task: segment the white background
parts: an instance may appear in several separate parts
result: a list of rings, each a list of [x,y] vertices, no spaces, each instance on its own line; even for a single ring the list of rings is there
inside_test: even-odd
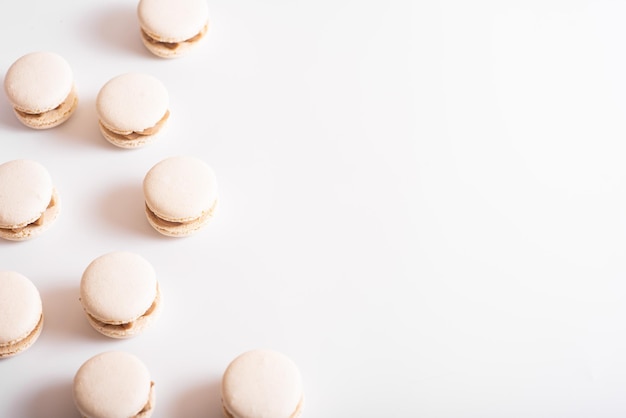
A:
[[[10,418],[78,417],[70,394],[73,374],[86,359],[104,350],[123,349],[138,355],[150,369],[157,393],[156,418],[220,417],[219,382],[226,364],[243,351],[259,347],[276,349],[290,356],[302,370],[306,394],[305,417],[626,417],[626,24],[626,3],[615,0],[501,0],[381,1],[210,0],[210,33],[200,48],[175,61],[152,57],[140,43],[134,0],[63,1],[32,0],[6,3],[0,15],[1,73],[28,51],[47,50],[63,55],[73,68],[81,103],[68,123],[48,131],[33,131],[17,123],[4,94],[0,95],[0,161],[32,158],[47,166],[64,204],[57,224],[42,237],[20,243],[0,241],[0,270],[15,270],[29,277],[41,291],[46,319],[42,336],[27,352],[0,362],[0,416]],[[93,258],[115,249],[138,252],[154,264],[164,296],[164,310],[154,328],[131,340],[108,340],[89,327],[77,297],[82,272]],[[220,187],[219,211],[213,223],[192,238],[174,239],[159,236],[145,221],[141,183],[148,169],[165,157],[182,154],[198,155],[215,169]],[[99,134],[94,100],[103,83],[127,70],[147,72],[162,80],[171,96],[171,121],[166,135],[153,145],[133,151],[112,147]]]

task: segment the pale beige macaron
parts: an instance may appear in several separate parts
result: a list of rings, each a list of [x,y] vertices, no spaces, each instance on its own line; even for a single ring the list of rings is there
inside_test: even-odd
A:
[[[246,352],[240,355],[229,364],[223,375],[221,388],[222,404],[224,416],[228,418],[295,418],[301,415],[303,408],[304,400],[302,379],[298,368],[293,361],[283,354],[273,350],[258,349]]]
[[[34,52],[25,55],[16,60],[10,67],[5,75],[4,84],[6,94],[18,119],[26,126],[36,129],[45,129],[57,126],[69,119],[77,107],[78,101],[72,69],[66,60],[58,54],[50,52]]]
[[[76,372],[73,382],[73,396],[75,405],[83,418],[147,418],[152,416],[155,406],[155,394],[154,383],[146,366],[137,356],[123,351],[108,351],[96,355],[84,362]]]
[[[117,76],[108,81],[99,91],[96,101],[96,107],[99,118],[99,124],[102,135],[112,144],[119,147],[128,149],[141,147],[155,140],[165,129],[170,116],[168,91],[161,81],[151,75],[142,73],[126,73]]]
[[[0,358],[10,357],[20,353],[27,349],[38,339],[43,327],[43,318],[42,303],[39,292],[33,283],[26,277],[16,272],[8,271],[0,271]]]
[[[114,251],[100,256],[93,260],[84,271],[80,283],[80,300],[89,322],[95,330],[106,336],[114,338],[126,338],[136,336],[152,326],[160,314],[162,301],[161,294],[154,268],[145,258],[135,253],[123,251]]]
[[[209,12],[206,0],[140,0],[137,11],[142,40],[147,49],[155,55],[164,58],[173,58],[182,56],[197,46],[207,33],[209,21]]]
[[[168,157],[155,165],[147,172],[143,182],[143,188],[145,200],[145,211],[150,225],[157,231],[166,236],[177,237],[189,236],[207,225],[214,215],[217,203],[217,183],[215,175],[210,166],[198,158],[189,156]]]
[[[44,166],[33,160],[21,159],[6,162],[0,165],[0,238],[17,241],[26,240],[40,235],[54,224],[60,211],[60,200],[48,171]]]

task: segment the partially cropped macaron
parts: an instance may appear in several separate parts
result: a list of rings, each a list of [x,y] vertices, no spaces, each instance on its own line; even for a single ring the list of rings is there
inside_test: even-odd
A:
[[[147,49],[155,55],[164,58],[173,58],[182,56],[198,45],[207,33],[209,21],[209,12],[206,0],[140,0],[137,11],[142,40]]]
[[[224,416],[228,418],[296,418],[302,413],[304,400],[302,379],[298,368],[294,362],[282,353],[276,351],[259,349],[246,352],[240,355],[229,364],[223,375],[221,388],[222,404]]]
[[[58,54],[50,52],[34,52],[25,55],[16,60],[8,69],[4,80],[5,91],[17,117],[24,125],[36,129],[48,129],[59,125],[69,119],[77,107],[78,97],[75,86],[73,72],[67,61]]]
[[[153,325],[161,310],[161,294],[155,271],[151,263],[139,254],[123,251],[114,251],[100,256],[93,260],[84,271],[80,283],[80,300],[89,322],[94,329],[106,336],[114,338],[126,338],[138,335]]]
[[[99,119],[100,130],[105,139],[115,146],[128,149],[140,147],[152,142],[165,130],[170,115],[168,91],[162,82],[152,75],[141,73],[126,73],[117,76],[108,81],[99,91],[96,101],[96,107]]]
[[[40,235],[55,223],[60,211],[60,200],[49,173],[45,167],[36,161],[24,159],[19,159],[6,162],[0,165],[0,238],[17,241],[26,240]]]
[[[115,418],[119,417],[138,418],[147,418],[153,415],[155,404],[155,394],[154,385],[147,367],[137,356],[123,351],[108,351],[96,355],[90,358],[82,364],[75,374],[73,382],[73,395],[75,404],[83,418]]]
[[[174,237],[182,237],[191,235],[207,225],[213,217],[217,203],[217,183],[215,174],[209,165],[196,157],[186,156],[176,156],[167,158],[159,162],[150,169],[144,178],[143,187],[145,202],[145,210],[148,221],[155,230],[164,235]]]
[[[0,271],[0,358],[10,357],[20,353],[27,349],[38,339],[43,327],[43,319],[42,302],[36,286],[26,277],[16,272],[8,271]]]

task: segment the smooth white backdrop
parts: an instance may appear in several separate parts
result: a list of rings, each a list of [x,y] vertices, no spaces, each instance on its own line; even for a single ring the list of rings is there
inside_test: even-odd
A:
[[[0,97],[0,160],[35,158],[49,169],[64,205],[57,225],[42,237],[22,243],[0,242],[0,270],[16,270],[32,279],[41,292],[46,320],[41,338],[26,353],[0,362],[0,416],[15,418],[79,417],[72,403],[71,382],[76,369],[89,357],[105,350],[120,349],[139,355],[151,371],[157,393],[156,418],[220,417],[219,382],[229,360],[249,348],[274,348],[290,356],[302,370],[306,394],[305,417],[622,417],[626,415],[626,163],[626,24],[626,4],[615,0],[265,1],[210,1],[211,23],[207,40],[189,56],[169,61],[150,56],[139,40],[134,0],[55,1],[29,0],[4,5],[0,18],[2,75],[18,56],[41,49],[63,54],[73,68],[80,99],[78,110],[66,124],[49,131],[32,131],[18,124],[3,93]],[[87,323],[77,298],[81,273],[93,258],[112,250],[136,251],[154,264],[163,291],[164,310],[155,328],[131,340],[118,341],[99,336]],[[141,181],[149,168],[164,157],[181,154],[197,155],[212,165],[218,177],[221,198],[216,218],[208,228],[188,239],[168,239],[153,232],[144,217]],[[111,147],[99,134],[94,101],[100,87],[113,76],[129,71],[149,72],[163,81],[171,96],[171,123],[164,138],[149,147],[131,151]]]

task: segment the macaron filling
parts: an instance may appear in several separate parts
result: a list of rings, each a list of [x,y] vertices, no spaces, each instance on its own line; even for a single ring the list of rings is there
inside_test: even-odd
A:
[[[143,328],[144,323],[148,321],[153,314],[159,309],[161,301],[161,295],[158,283],[155,299],[149,308],[141,315],[137,318],[131,321],[113,321],[111,320],[107,321],[97,318],[90,313],[86,312],[91,322],[99,329],[110,335],[118,335],[131,334],[133,330],[137,329],[139,330]]]
[[[36,227],[43,226],[47,220],[53,220],[55,217],[52,212],[54,212],[56,206],[58,201],[58,195],[54,189],[48,205],[38,218],[33,221],[29,221],[24,223],[9,227],[0,227],[0,229],[14,233],[18,233],[30,227]]]
[[[41,314],[38,322],[34,329],[25,336],[5,343],[0,344],[0,358],[4,357],[8,357],[16,354],[24,350],[32,345],[38,337],[43,327],[43,314]]]
[[[176,50],[178,48],[182,45],[187,44],[191,44],[195,43],[199,41],[204,37],[208,30],[208,23],[203,26],[203,28],[197,34],[190,38],[185,40],[173,42],[160,41],[156,35],[152,35],[148,33],[145,29],[141,28],[141,33],[144,40],[150,44],[172,50]]]
[[[217,204],[217,200],[215,200],[212,206],[207,210],[202,212],[201,216],[183,221],[169,220],[157,215],[149,206],[146,201],[146,213],[151,223],[156,226],[171,233],[175,232],[180,229],[181,233],[196,229],[195,227],[200,227],[209,221],[213,216]]]
[[[131,418],[145,418],[151,416],[154,406],[155,403],[154,382],[151,381],[150,384],[149,398],[144,406],[141,411],[140,411],[133,417]]]
[[[41,112],[35,112],[15,107],[14,108],[15,113],[21,118],[32,121],[39,120],[48,119],[50,123],[66,119],[74,110],[78,101],[78,96],[74,85],[69,94],[64,101],[52,109]]]
[[[167,110],[163,117],[158,121],[156,125],[139,131],[116,131],[112,128],[107,126],[101,121],[99,122],[102,130],[110,137],[117,140],[122,141],[131,141],[151,136],[157,134],[165,125],[168,119],[170,114],[169,110]]]

